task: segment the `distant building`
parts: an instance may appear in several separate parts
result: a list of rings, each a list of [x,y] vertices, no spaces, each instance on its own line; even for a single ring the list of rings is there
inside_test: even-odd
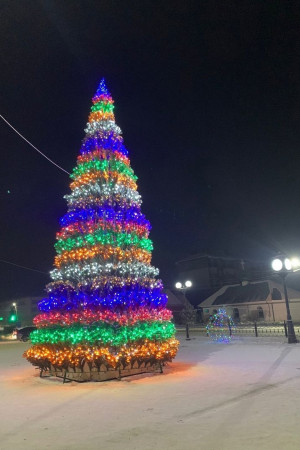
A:
[[[166,293],[168,297],[168,301],[166,307],[172,311],[175,324],[183,324],[187,322],[196,322],[196,317],[194,308],[188,300],[182,291],[166,289]]]
[[[224,307],[236,322],[258,321],[271,322],[281,322],[286,320],[286,308],[282,284],[269,279],[267,280],[252,282],[245,282],[241,284],[229,285],[224,286],[198,305],[202,309],[204,321],[208,320],[209,316],[215,313],[220,307]],[[292,318],[294,322],[300,323],[300,291],[288,287],[288,295]]]
[[[270,274],[270,269],[268,264],[260,262],[228,257],[216,256],[205,254],[197,254],[178,261],[176,264],[178,276],[178,281],[184,282],[189,279],[193,284],[191,289],[187,290],[187,296],[190,302],[195,306],[204,300],[224,286],[242,283],[244,280],[255,281],[269,278]]]

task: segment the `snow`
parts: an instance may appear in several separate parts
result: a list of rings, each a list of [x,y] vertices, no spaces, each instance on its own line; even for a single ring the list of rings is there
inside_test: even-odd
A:
[[[175,361],[165,370],[165,374],[143,375],[116,381],[78,384],[74,382],[65,384],[56,379],[40,379],[37,372],[21,355],[30,344],[16,342],[0,343],[0,450],[20,449],[91,450],[95,449],[116,450],[145,450],[152,449],[171,450],[284,449],[299,449],[300,445],[300,344],[287,344],[284,337],[261,338],[247,337],[237,338],[230,344],[217,344],[210,342],[207,337],[197,336],[188,341],[182,335],[180,351]]]

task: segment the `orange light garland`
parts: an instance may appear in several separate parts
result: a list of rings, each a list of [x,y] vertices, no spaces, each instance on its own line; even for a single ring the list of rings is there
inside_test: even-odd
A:
[[[124,250],[119,247],[114,247],[106,245],[96,245],[90,248],[84,247],[76,250],[66,251],[59,255],[55,256],[55,265],[58,269],[64,264],[71,262],[85,260],[94,258],[99,255],[103,260],[107,260],[111,258],[115,258],[119,261],[137,261],[142,262],[146,264],[150,264],[151,260],[151,252],[142,249],[134,248]]]
[[[114,114],[110,112],[95,111],[90,113],[88,120],[91,122],[95,121],[96,122],[100,120],[114,120]]]
[[[137,183],[129,177],[116,171],[108,171],[93,171],[83,174],[79,177],[74,180],[70,185],[70,187],[72,190],[76,188],[92,182],[104,180],[106,182],[108,181],[120,184],[129,188],[136,191],[137,189]]]
[[[115,353],[108,347],[87,346],[83,345],[73,346],[47,344],[49,345],[35,345],[25,352],[24,355],[32,364],[41,367],[48,366],[48,361],[55,367],[59,368],[71,366],[82,367],[85,361],[91,363],[96,367],[100,364],[106,364],[113,368],[117,367],[119,363],[125,363],[129,364],[133,361],[137,360],[146,362],[155,360],[158,361],[170,361],[175,357],[179,344],[175,337],[160,343],[146,340],[141,344],[137,344],[133,346],[127,345],[122,347]]]

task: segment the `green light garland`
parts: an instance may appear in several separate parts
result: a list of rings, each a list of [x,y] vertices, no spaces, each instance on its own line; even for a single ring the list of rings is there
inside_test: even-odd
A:
[[[101,111],[105,112],[106,113],[112,113],[114,109],[114,105],[111,103],[100,101],[92,106],[91,109],[92,112]]]
[[[127,343],[140,340],[157,340],[161,341],[171,338],[175,332],[174,324],[170,322],[154,322],[148,323],[142,322],[130,327],[131,326],[116,327],[107,323],[89,326],[75,325],[68,327],[61,327],[35,330],[31,333],[30,337],[33,344],[42,344],[49,343],[51,344],[66,343],[73,345],[80,344],[95,344],[97,343],[108,344],[112,346],[121,346]]]
[[[99,171],[104,171],[108,170],[112,171],[116,171],[121,174],[123,174],[129,177],[135,181],[139,178],[133,173],[133,169],[121,161],[112,159],[113,160],[100,160],[96,159],[94,160],[88,161],[78,165],[74,168],[70,177],[74,179],[92,170]]]
[[[153,250],[153,244],[151,240],[147,238],[140,238],[134,233],[117,233],[117,232],[99,229],[93,233],[88,234],[74,238],[68,238],[65,240],[60,239],[54,246],[58,254],[60,254],[64,251],[69,251],[75,248],[79,248],[87,246],[91,246],[99,244],[106,245],[111,245],[115,247],[130,246],[132,245],[150,252]]]

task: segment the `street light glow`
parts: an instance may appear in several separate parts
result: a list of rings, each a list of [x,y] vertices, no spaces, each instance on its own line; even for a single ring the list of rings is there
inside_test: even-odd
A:
[[[182,283],[180,282],[176,282],[175,286],[177,289],[181,289],[182,287]]]
[[[291,259],[291,261],[292,267],[296,269],[297,268],[299,268],[300,264],[299,258],[295,257]]]
[[[277,258],[272,261],[272,267],[274,271],[278,271],[282,270],[283,266],[283,264],[281,260]]]
[[[185,286],[188,288],[190,288],[192,286],[192,282],[189,280],[188,280],[185,282]]]

